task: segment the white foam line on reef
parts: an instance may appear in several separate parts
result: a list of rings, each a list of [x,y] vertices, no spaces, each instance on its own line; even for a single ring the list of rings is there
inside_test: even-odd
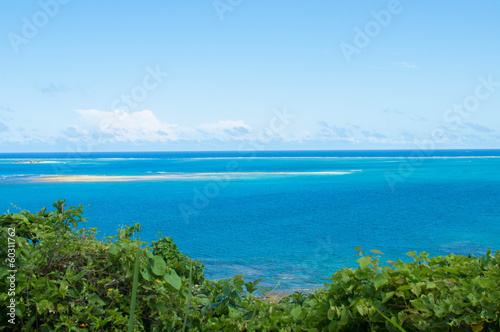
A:
[[[237,159],[262,160],[269,159],[267,160],[278,159],[399,159],[462,159],[466,159],[470,158],[475,159],[485,159],[500,158],[500,156],[306,156],[296,157],[284,156],[262,157],[248,157],[242,156],[238,157],[195,157],[173,158],[168,159],[175,160],[228,160]]]
[[[357,170],[352,171],[329,171],[307,172],[240,172],[208,173],[167,173],[159,175],[128,175],[124,176],[120,175],[114,175],[110,176],[106,175],[61,175],[41,176],[34,178],[36,181],[43,182],[117,182],[140,181],[167,180],[210,178],[224,176],[250,177],[271,176],[289,176],[287,175],[298,176],[325,175],[339,175],[352,174],[353,171],[359,171]]]

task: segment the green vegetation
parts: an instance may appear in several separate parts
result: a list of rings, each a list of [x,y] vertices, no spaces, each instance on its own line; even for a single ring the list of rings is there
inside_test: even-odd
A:
[[[241,275],[217,281],[204,279],[202,264],[182,254],[169,237],[163,237],[149,244],[133,238],[140,229],[138,224],[120,229],[117,235],[101,241],[96,239],[97,228],[78,228],[79,223],[84,222],[82,206],[66,208],[63,200],[54,203],[55,211],[49,212],[44,209],[37,213],[23,212],[0,216],[2,262],[9,262],[8,242],[15,232],[16,248],[15,326],[10,323],[6,304],[10,302],[9,287],[10,267],[4,263],[0,268],[0,301],[2,305],[0,325],[10,331],[127,331],[261,331],[485,331],[500,330],[500,252],[493,254],[489,251],[484,257],[470,257],[453,255],[429,258],[427,253],[409,253],[414,262],[380,262],[381,252],[374,250],[368,253],[358,248],[360,268],[339,270],[324,287],[310,294],[296,293],[282,299],[280,303],[270,303],[255,295],[258,281],[246,282]]]

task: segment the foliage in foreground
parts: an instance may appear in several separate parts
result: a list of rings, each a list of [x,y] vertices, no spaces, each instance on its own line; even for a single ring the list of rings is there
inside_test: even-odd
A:
[[[483,258],[452,255],[444,257],[430,257],[425,253],[409,253],[414,262],[389,262],[384,266],[379,260],[382,253],[375,250],[368,254],[359,248],[359,268],[341,270],[335,273],[325,287],[309,294],[294,293],[277,304],[269,303],[254,295],[257,282],[245,282],[242,275],[217,281],[206,280],[203,275],[203,265],[180,253],[171,238],[163,237],[149,244],[133,238],[134,233],[140,230],[140,225],[120,229],[117,235],[101,241],[96,239],[97,228],[78,228],[78,224],[85,221],[82,206],[65,209],[64,200],[54,203],[55,211],[49,212],[44,209],[37,213],[23,212],[0,216],[0,251],[3,264],[0,268],[0,300],[2,304],[0,326],[10,330],[24,331],[30,329],[41,331],[125,331],[129,326],[129,320],[134,331],[365,331],[373,330],[388,331],[477,331],[500,330],[500,251],[493,255],[490,250]],[[15,228],[16,251],[15,326],[8,322],[9,284],[8,238],[13,234]],[[135,297],[135,307],[131,316],[131,299]],[[134,279],[137,289],[132,298]],[[136,261],[139,266],[134,277]]]

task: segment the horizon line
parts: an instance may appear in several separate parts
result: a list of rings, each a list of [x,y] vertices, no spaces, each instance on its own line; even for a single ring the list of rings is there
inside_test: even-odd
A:
[[[246,151],[232,150],[141,150],[107,151],[92,151],[88,152],[64,151],[35,151],[13,152],[0,152],[0,155],[5,154],[23,154],[38,153],[42,154],[47,153],[85,154],[102,153],[183,153],[187,152],[208,153],[220,152],[229,153],[231,152],[242,153],[291,152],[329,152],[352,151],[401,151],[403,152],[425,150],[430,151],[487,151],[496,150],[500,151],[500,148],[465,148],[433,149],[422,149],[417,148],[413,149],[321,149],[317,150],[313,149],[300,149],[296,150],[294,149],[272,150],[250,150]]]

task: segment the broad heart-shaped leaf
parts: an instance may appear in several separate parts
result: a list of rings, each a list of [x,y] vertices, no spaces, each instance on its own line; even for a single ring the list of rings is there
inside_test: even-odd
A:
[[[151,277],[150,269],[149,268],[145,268],[140,270],[141,274],[145,280],[150,281]]]
[[[370,257],[366,256],[357,260],[357,261],[360,265],[360,268],[363,269],[367,267],[371,263],[372,259]]]
[[[161,256],[155,255],[154,258],[152,270],[153,273],[159,276],[161,276],[165,274],[166,267],[166,263],[165,262]]]
[[[120,250],[119,245],[118,245],[115,243],[111,245],[108,250],[110,254],[115,255],[115,256],[119,254]]]
[[[379,274],[373,279],[373,283],[375,287],[375,289],[377,289],[382,286],[388,282],[388,278],[383,274]]]
[[[291,311],[291,313],[290,313],[294,321],[297,321],[299,318],[302,312],[302,308],[299,306],[295,306]]]
[[[177,290],[179,290],[181,286],[181,279],[177,274],[175,270],[173,270],[169,273],[171,274],[165,274],[164,277],[165,281],[171,285],[171,286]]]

